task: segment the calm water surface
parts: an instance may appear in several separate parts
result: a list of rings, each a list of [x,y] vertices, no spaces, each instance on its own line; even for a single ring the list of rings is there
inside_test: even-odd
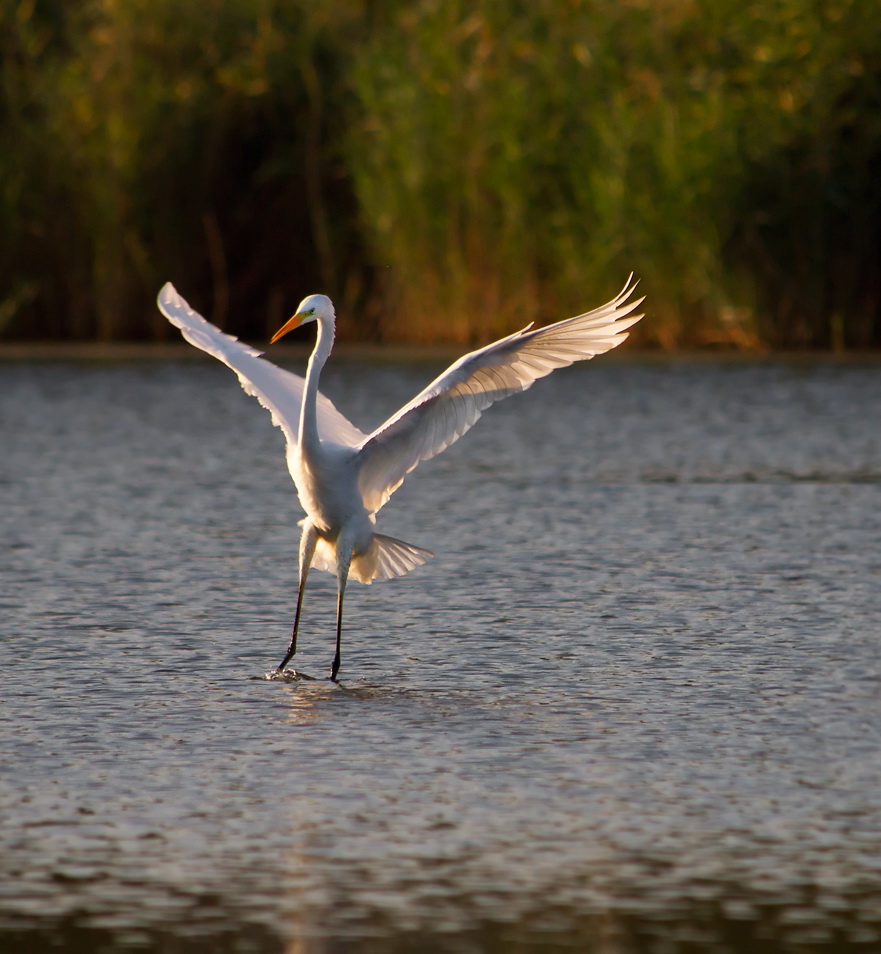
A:
[[[298,506],[282,460],[282,436],[224,367],[200,362],[0,365],[0,950],[7,952],[477,952],[855,952],[881,949],[881,367],[598,362],[558,374],[490,412],[462,442],[412,475],[381,515],[380,529],[436,551],[437,558],[402,580],[349,589],[341,685],[325,681],[333,651],[334,579],[316,572],[310,582],[297,665],[314,678],[286,683],[263,678],[285,651],[295,600]],[[326,389],[362,427],[375,424],[428,381],[436,368],[337,362]]]

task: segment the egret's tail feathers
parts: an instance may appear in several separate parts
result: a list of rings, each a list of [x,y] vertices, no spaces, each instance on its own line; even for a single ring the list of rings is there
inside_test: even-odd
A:
[[[428,550],[385,535],[374,534],[371,546],[371,554],[375,553],[375,566],[372,579],[388,579],[404,575],[424,563],[435,554]]]
[[[404,575],[434,556],[433,552],[385,535],[375,533],[366,552],[353,558],[350,565],[349,577],[367,585],[377,579],[389,579]],[[336,552],[334,543],[319,536],[313,557],[312,568],[337,574]]]
[[[362,583],[369,583],[376,579],[388,579],[404,575],[424,563],[435,554],[430,551],[394,538],[380,534],[374,534],[368,552],[353,559],[350,569],[350,575]]]

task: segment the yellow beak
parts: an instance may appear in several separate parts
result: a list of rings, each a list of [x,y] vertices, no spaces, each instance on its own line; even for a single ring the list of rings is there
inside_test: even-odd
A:
[[[298,312],[290,318],[271,338],[270,343],[273,344],[289,332],[301,324],[303,315],[302,317]]]

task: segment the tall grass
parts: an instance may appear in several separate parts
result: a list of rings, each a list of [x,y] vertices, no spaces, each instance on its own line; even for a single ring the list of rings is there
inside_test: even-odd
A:
[[[399,333],[431,338],[480,336],[537,314],[562,314],[611,289],[631,267],[638,271],[651,298],[652,319],[640,331],[668,347],[685,342],[796,346],[881,343],[877,255],[881,183],[871,168],[881,162],[878,116],[880,32],[872,27],[877,12],[871,3],[737,3],[726,0],[666,0],[615,4],[534,0],[513,18],[510,2],[479,0],[469,3],[417,4],[375,40],[360,62],[355,82],[364,106],[364,142],[350,159],[368,232],[390,266],[389,288]],[[842,260],[828,225],[837,193],[837,217],[860,280],[842,284]]]
[[[682,75],[658,66],[670,52],[673,39],[659,30],[653,7],[536,1],[528,5],[529,16],[510,17],[510,3],[485,0],[475,3],[420,4],[375,42],[360,62],[356,82],[365,109],[364,147],[350,157],[366,228],[389,261],[399,332],[432,339],[439,333],[462,339],[497,332],[537,315],[565,313],[614,290],[631,267],[637,269],[652,296],[656,333],[672,345],[725,296],[719,249],[711,213],[717,164],[728,143],[718,135],[718,90],[693,98],[681,95]]]
[[[158,284],[170,277],[214,320],[237,333],[263,337],[306,292],[321,289],[335,296],[347,336],[465,343],[578,311],[612,294],[633,268],[650,297],[650,317],[639,330],[643,341],[666,346],[881,347],[881,41],[875,0],[621,0],[383,0],[207,0],[183,5],[164,0],[0,0],[0,129],[0,334],[18,337],[158,337],[168,332],[151,305]]]
[[[82,0],[52,7],[4,1],[1,30],[11,50],[5,59],[4,122],[17,140],[12,155],[0,155],[0,172],[5,183],[3,274],[16,277],[0,293],[0,307],[10,313],[9,332],[21,336],[49,334],[99,338],[161,336],[168,332],[152,305],[158,283],[168,278],[191,290],[219,325],[243,314],[252,333],[262,335],[288,312],[303,276],[321,284],[344,272],[355,243],[346,225],[352,203],[333,143],[342,140],[341,117],[323,107],[323,95],[338,95],[333,34],[345,31],[350,19],[343,8],[328,12],[310,3],[276,3],[271,0],[182,4],[166,0]]]

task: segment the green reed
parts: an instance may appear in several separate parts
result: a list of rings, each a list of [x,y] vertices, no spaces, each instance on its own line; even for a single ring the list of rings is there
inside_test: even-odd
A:
[[[862,347],[881,344],[881,37],[874,0],[623,0],[617,4],[592,0],[214,0],[182,5],[166,0],[0,0],[0,333],[8,337],[141,338],[168,334],[150,299],[168,277],[214,320],[239,334],[264,337],[307,291],[326,290],[338,301],[343,336],[428,342],[484,340],[533,320],[563,317],[610,297],[633,268],[650,300],[637,339],[662,346]]]

